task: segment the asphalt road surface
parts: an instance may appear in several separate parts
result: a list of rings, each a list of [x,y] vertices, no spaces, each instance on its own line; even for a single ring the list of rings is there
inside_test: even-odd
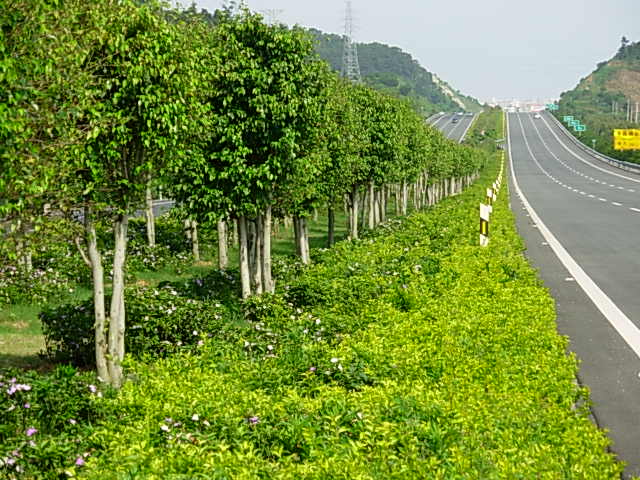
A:
[[[527,255],[556,300],[559,333],[569,337],[570,349],[580,360],[579,381],[590,388],[593,414],[599,426],[608,429],[613,451],[628,464],[625,475],[640,475],[640,262],[640,174],[624,171],[608,165],[574,145],[546,111],[539,119],[528,113],[512,113],[507,115],[509,148],[512,163],[511,200],[519,231],[526,243]]]
[[[476,115],[469,115],[443,114],[431,118],[430,124],[440,130],[446,137],[459,143],[463,141],[466,134]],[[456,123],[453,122],[454,118],[458,120]]]

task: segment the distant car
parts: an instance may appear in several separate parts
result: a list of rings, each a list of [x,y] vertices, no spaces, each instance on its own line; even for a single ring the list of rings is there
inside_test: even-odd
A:
[[[473,116],[473,113],[469,112],[465,114],[467,115],[465,116]]]
[[[534,116],[535,119],[538,119],[542,118],[540,114],[538,113],[537,112]]]
[[[451,123],[458,123],[459,121],[460,120],[456,117],[454,117],[451,121]]]

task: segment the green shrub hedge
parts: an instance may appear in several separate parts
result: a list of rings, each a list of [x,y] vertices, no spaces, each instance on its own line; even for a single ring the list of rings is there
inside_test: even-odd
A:
[[[245,318],[206,340],[198,355],[184,352],[152,363],[133,362],[128,366],[133,377],[114,398],[100,402],[114,422],[106,422],[94,431],[90,442],[100,447],[77,472],[84,478],[251,479],[255,478],[364,479],[380,478],[587,479],[618,478],[623,466],[607,451],[608,438],[589,421],[587,407],[587,391],[575,385],[576,360],[565,353],[566,341],[556,333],[553,302],[524,259],[504,189],[493,212],[491,245],[487,248],[477,247],[477,206],[497,170],[493,165],[478,184],[464,193],[357,242],[344,242],[320,254],[318,264],[279,281],[279,293],[250,300],[245,306]]]
[[[156,288],[145,286],[126,287],[127,317],[125,343],[126,352],[135,357],[162,357],[182,350],[197,348],[202,344],[203,337],[219,333],[238,314],[239,300],[230,301],[230,295],[221,288],[221,278],[227,278],[231,285],[227,290],[233,289],[233,278],[222,272],[214,272],[206,276],[174,284],[165,283]],[[83,302],[46,308],[39,314],[46,345],[44,355],[53,361],[71,364],[78,367],[95,367],[94,322],[93,298]],[[221,303],[212,296],[219,292],[226,296],[226,304]],[[185,297],[184,293],[188,294],[193,298]]]

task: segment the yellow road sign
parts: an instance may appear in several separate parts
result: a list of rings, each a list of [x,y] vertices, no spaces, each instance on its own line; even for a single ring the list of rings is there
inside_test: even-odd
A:
[[[640,129],[614,129],[613,133],[614,141],[614,150],[640,150]]]

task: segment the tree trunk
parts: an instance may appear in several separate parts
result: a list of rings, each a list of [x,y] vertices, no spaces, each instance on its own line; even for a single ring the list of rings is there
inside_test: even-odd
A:
[[[238,219],[235,219],[233,223],[232,241],[234,246],[238,246],[239,244],[239,228]]]
[[[328,230],[327,247],[330,248],[334,245],[335,241],[335,212],[333,207],[330,204],[328,207]]]
[[[401,215],[405,216],[407,215],[408,201],[408,188],[406,180],[403,179],[401,184],[400,201],[401,205],[400,206],[401,210],[400,211]]]
[[[358,190],[357,186],[353,186],[350,195],[350,218],[349,235],[350,239],[358,239],[358,223],[359,213],[358,194]]]
[[[17,232],[18,239],[16,243],[16,251],[18,262],[21,266],[22,265],[27,272],[31,272],[33,268],[32,261],[32,254],[30,250],[27,246],[27,242],[25,242],[24,237],[26,236],[28,229],[22,222],[21,220],[17,220],[15,229]]]
[[[252,281],[254,288],[255,295],[259,295],[263,293],[263,287],[262,278],[263,274],[262,259],[263,252],[262,243],[264,233],[263,232],[263,225],[262,216],[258,215],[253,223],[253,233],[252,237],[253,243],[253,256],[251,260],[252,266]]]
[[[95,356],[97,372],[99,378],[102,382],[111,383],[111,380],[107,364],[107,358],[108,348],[106,332],[105,333],[106,323],[105,301],[104,294],[104,279],[102,262],[102,258],[97,245],[97,237],[91,211],[88,207],[84,213],[85,234],[88,250],[88,258],[92,273],[93,287],[95,346]]]
[[[191,237],[192,253],[195,261],[198,262],[200,261],[200,255],[198,235],[198,225],[197,221],[192,219],[190,223],[191,231]]]
[[[368,186],[368,228],[371,229],[375,228],[375,199],[374,182],[370,179]]]
[[[243,299],[249,298],[251,295],[248,247],[248,241],[247,222],[246,217],[242,216],[237,219],[239,242],[239,257],[240,271],[242,295]]]
[[[184,233],[190,245],[191,243],[192,238],[191,235],[191,223],[190,219],[186,219],[185,221],[184,219]]]
[[[299,256],[303,264],[308,265],[310,261],[308,249],[308,234],[306,224],[306,219],[298,216],[294,216],[294,220],[296,249]]]
[[[151,187],[148,181],[145,194],[145,207],[146,227],[148,246],[152,248],[156,246],[155,219],[153,209],[153,201]]]
[[[294,232],[294,242],[296,250],[296,255],[301,258],[302,257],[301,244],[299,240],[300,236],[299,227],[299,223],[297,217],[293,216],[295,217],[292,217],[292,221]]]
[[[226,270],[228,267],[228,239],[227,224],[224,219],[220,219],[217,223],[218,241],[219,270]]]
[[[114,222],[114,241],[115,239],[113,266],[112,295],[110,309],[108,344],[108,351],[107,364],[111,385],[115,388],[120,388],[123,380],[122,363],[125,352],[125,306],[124,302],[125,274],[124,268],[126,258],[128,215],[119,215]]]
[[[268,293],[273,293],[275,290],[275,284],[272,277],[271,245],[272,207],[268,205],[265,210],[263,220],[263,233],[261,245],[262,249],[262,278],[264,291]]]
[[[309,238],[308,229],[308,224],[307,219],[303,217],[301,220],[302,239],[303,259],[303,263],[307,265],[311,263],[310,258]]]
[[[385,222],[387,217],[387,188],[384,184],[380,190],[380,220],[381,222]]]
[[[382,202],[381,198],[382,194],[382,189],[374,189],[374,226],[380,225],[382,215],[381,214],[381,208]]]
[[[256,234],[255,229],[256,225],[254,220],[246,219],[247,231],[247,241],[248,255],[249,273],[251,285],[251,289],[252,293],[255,293],[255,285],[254,281],[255,271],[255,254],[256,242],[255,238]]]

